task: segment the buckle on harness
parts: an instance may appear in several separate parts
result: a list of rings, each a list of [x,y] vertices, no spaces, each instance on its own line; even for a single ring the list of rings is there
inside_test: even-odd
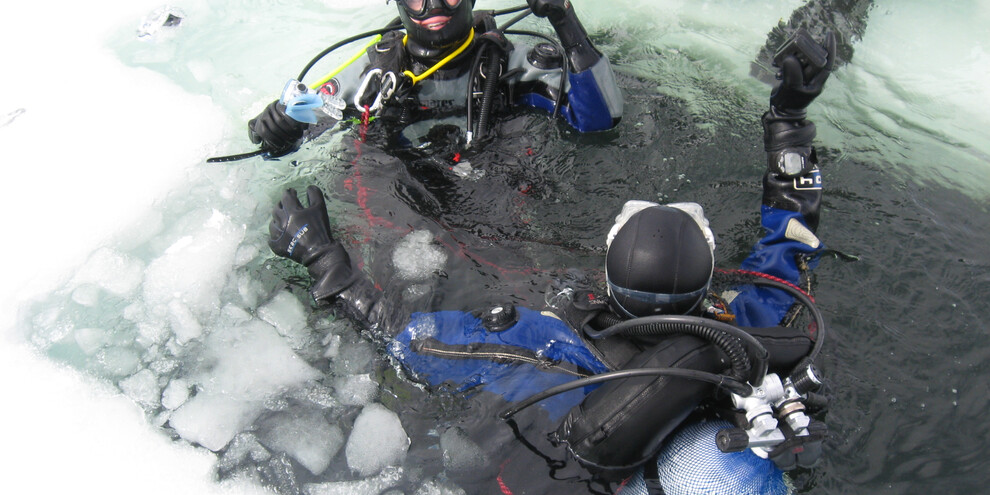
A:
[[[370,84],[377,79],[380,88],[376,97],[373,103],[369,108],[370,112],[375,112],[381,109],[384,103],[388,101],[393,96],[398,85],[398,81],[394,72],[384,72],[379,68],[375,68],[367,73],[354,97],[353,103],[356,109],[361,110],[365,107],[360,103]]]

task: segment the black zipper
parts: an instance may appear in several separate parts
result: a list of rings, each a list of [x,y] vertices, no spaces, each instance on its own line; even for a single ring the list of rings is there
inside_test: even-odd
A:
[[[417,353],[451,359],[485,359],[500,364],[529,364],[541,370],[559,372],[582,378],[592,375],[572,364],[560,362],[540,357],[530,350],[525,348],[498,344],[488,344],[476,343],[461,345],[446,344],[434,338],[418,339],[410,341],[410,349]]]

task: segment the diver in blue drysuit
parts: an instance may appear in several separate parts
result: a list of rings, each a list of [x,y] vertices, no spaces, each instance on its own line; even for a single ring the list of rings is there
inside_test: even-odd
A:
[[[622,493],[784,493],[781,470],[813,466],[820,456],[824,425],[806,416],[820,381],[811,363],[820,348],[822,334],[785,326],[796,308],[802,305],[820,317],[808,295],[800,289],[823,246],[816,236],[822,192],[821,176],[812,142],[816,133],[804,110],[821,91],[834,61],[835,39],[829,34],[821,48],[828,62],[817,68],[795,54],[785,54],[780,62],[782,80],[770,97],[770,108],[762,117],[768,168],[763,177],[762,224],[767,232],[743,263],[744,279],[727,288],[714,286],[714,239],[700,205],[689,203],[662,205],[641,201],[627,202],[609,233],[605,264],[606,296],[593,290],[569,288],[547,299],[553,303],[539,311],[504,303],[472,312],[453,311],[401,314],[362,271],[355,269],[344,246],[333,237],[322,192],[314,185],[307,189],[309,206],[303,207],[294,189],[287,190],[273,212],[269,244],[274,253],[304,265],[313,279],[309,292],[317,303],[331,303],[387,341],[388,350],[414,378],[427,384],[496,397],[510,406],[548,389],[558,394],[539,396],[538,414],[556,428],[549,437],[591,471],[620,482]],[[704,404],[709,420],[718,415],[735,423],[685,421]],[[497,481],[503,494],[510,487],[500,471]],[[657,370],[655,375],[634,375],[626,372]],[[700,451],[697,458],[677,454]],[[813,324],[824,333],[822,319]],[[719,452],[713,451],[717,431]]]
[[[598,51],[590,41],[569,0],[527,0],[532,14],[549,19],[561,43],[514,44],[497,28],[492,11],[473,11],[475,0],[397,0],[400,24],[393,22],[381,41],[368,48],[367,52],[317,89],[355,116],[367,111],[400,130],[394,140],[409,147],[421,145],[430,123],[447,122],[456,116],[459,122],[467,113],[467,141],[484,138],[493,117],[502,106],[517,105],[541,108],[562,116],[580,133],[613,128],[622,117],[623,101],[607,57]],[[303,95],[287,91],[280,100],[272,102],[257,117],[249,121],[249,137],[273,158],[295,151],[305,138],[320,134],[337,119],[312,110],[321,101],[303,86]],[[419,121],[429,125],[412,126]]]

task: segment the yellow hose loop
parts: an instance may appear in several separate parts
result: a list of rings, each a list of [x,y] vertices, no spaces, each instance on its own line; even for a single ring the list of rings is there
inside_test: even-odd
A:
[[[474,38],[474,29],[473,27],[463,44],[445,57],[432,67],[428,69],[420,75],[416,75],[409,70],[404,71],[403,73],[412,80],[413,85],[428,77],[447,63],[454,58],[459,55],[469,47]],[[408,39],[408,33],[403,40],[404,45]]]
[[[347,67],[353,63],[365,53],[368,47],[378,42],[382,39],[382,35],[376,35],[371,41],[364,46],[361,50],[348,60],[336,68],[321,79],[309,86],[311,89],[316,90],[325,84]]]

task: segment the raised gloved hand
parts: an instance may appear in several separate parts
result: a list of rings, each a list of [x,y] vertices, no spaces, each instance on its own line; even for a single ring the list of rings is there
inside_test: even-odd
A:
[[[775,64],[779,66],[781,82],[771,93],[769,111],[762,116],[765,150],[768,154],[768,169],[776,176],[786,179],[802,177],[814,170],[817,160],[811,144],[816,135],[815,125],[806,119],[806,108],[822,91],[825,82],[829,76],[834,65],[836,46],[835,37],[831,32],[827,33],[824,42],[819,45],[804,30],[800,30],[787,41],[775,57]]]
[[[772,93],[770,101],[772,109],[779,113],[803,117],[806,108],[822,91],[824,84],[829,76],[834,65],[836,50],[836,41],[833,33],[828,32],[823,43],[819,45],[801,29],[784,46],[775,58],[775,64],[779,65],[781,82]],[[814,59],[820,59],[823,51],[826,60],[820,68]],[[804,53],[811,50],[817,53]]]
[[[548,17],[552,20],[559,19],[567,15],[567,11],[574,12],[569,0],[526,0],[533,14],[539,17]]]
[[[272,219],[269,228],[270,233],[269,246],[274,253],[300,263],[306,267],[314,282],[310,289],[310,293],[316,301],[326,301],[351,285],[355,279],[349,256],[343,246],[332,236],[324,198],[322,191],[317,186],[308,186],[307,191],[309,206],[303,207],[295,190],[290,188],[285,191],[281,200],[273,210]]]
[[[267,148],[270,157],[280,157],[297,149],[297,143],[303,136],[308,124],[299,122],[288,116],[286,112],[286,106],[278,101],[274,101],[270,104],[256,117],[248,122],[249,137],[254,144],[261,144],[263,148]]]

